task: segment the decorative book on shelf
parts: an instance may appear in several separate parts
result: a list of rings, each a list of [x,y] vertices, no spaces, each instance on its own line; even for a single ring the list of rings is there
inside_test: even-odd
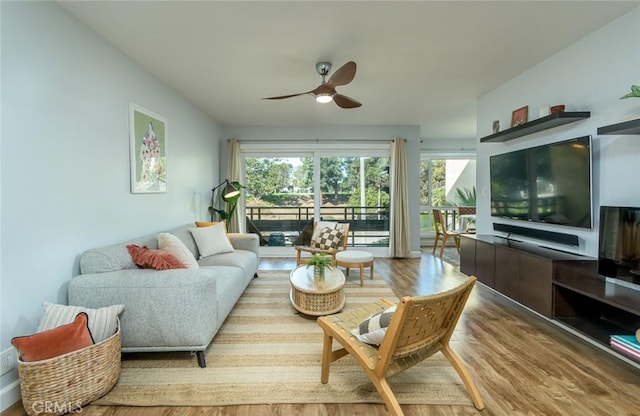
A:
[[[624,355],[640,363],[640,344],[634,335],[610,335],[610,344],[612,348]]]

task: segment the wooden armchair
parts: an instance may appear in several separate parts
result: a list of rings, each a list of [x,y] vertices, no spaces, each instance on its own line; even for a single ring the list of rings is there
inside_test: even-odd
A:
[[[319,253],[328,254],[332,256],[335,262],[335,256],[338,251],[342,251],[347,249],[349,227],[349,223],[341,223],[318,221],[320,222],[315,223],[314,230],[311,240],[310,246],[295,246],[296,252],[296,263],[298,267],[306,262],[302,256],[302,252],[312,254]],[[342,233],[342,237],[337,247],[332,249],[321,249],[314,246],[314,238],[317,237],[317,233],[329,224],[332,225]]]
[[[436,235],[434,240],[432,254],[435,254],[436,247],[438,246],[438,241],[441,241],[440,256],[442,259],[443,252],[447,242],[448,238],[453,238],[458,254],[460,251],[460,232],[448,230],[445,220],[440,209],[432,209],[433,214],[435,231]]]
[[[392,317],[386,333],[379,347],[366,344],[351,334],[351,330],[358,327],[359,323],[374,313],[383,311],[394,303],[383,299],[375,303],[342,313],[318,318],[317,322],[324,332],[321,378],[323,384],[328,383],[330,363],[348,354],[352,355],[372,382],[383,399],[387,408],[391,415],[404,415],[398,402],[386,379],[413,366],[439,351],[447,358],[464,383],[475,407],[479,410],[484,409],[484,404],[474,383],[457,354],[449,347],[449,341],[468,298],[476,281],[475,276],[470,276],[463,284],[449,291],[427,296],[403,297]],[[332,342],[334,338],[343,347],[332,352]],[[428,377],[430,373],[426,369],[423,376]]]

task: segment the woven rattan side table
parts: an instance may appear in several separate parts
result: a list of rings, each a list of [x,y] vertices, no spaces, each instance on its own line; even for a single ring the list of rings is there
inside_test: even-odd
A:
[[[290,299],[292,304],[296,310],[306,315],[319,316],[332,314],[340,311],[343,307],[345,303],[345,297],[343,289],[345,282],[345,276],[340,270],[333,268],[327,268],[325,271],[325,276],[324,280],[314,280],[313,267],[299,266],[291,272],[290,277],[291,288],[290,295]]]

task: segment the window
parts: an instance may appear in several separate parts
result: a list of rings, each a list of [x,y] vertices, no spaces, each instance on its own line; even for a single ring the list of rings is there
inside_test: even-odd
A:
[[[313,149],[306,145],[288,145],[289,149],[273,149],[281,145],[262,143],[244,144],[245,148],[241,148],[244,158],[245,184],[247,188],[246,215],[263,236],[268,246],[293,246],[304,228],[312,219],[350,222],[349,246],[389,246],[389,143],[373,142],[373,149],[353,150],[353,146],[329,146],[318,144]],[[297,152],[290,148],[301,147]]]
[[[421,158],[420,167],[421,186],[420,193],[421,215],[421,236],[427,236],[434,233],[431,209],[435,207],[444,208],[447,215],[447,220],[451,227],[456,228],[456,206],[476,206],[476,190],[475,185],[476,163],[475,159],[463,156],[454,157],[448,156],[423,154]]]

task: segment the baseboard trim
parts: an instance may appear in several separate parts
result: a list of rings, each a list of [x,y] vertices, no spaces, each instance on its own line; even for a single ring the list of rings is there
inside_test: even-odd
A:
[[[0,412],[2,412],[16,403],[21,399],[21,396],[19,380],[15,380],[0,390]]]

